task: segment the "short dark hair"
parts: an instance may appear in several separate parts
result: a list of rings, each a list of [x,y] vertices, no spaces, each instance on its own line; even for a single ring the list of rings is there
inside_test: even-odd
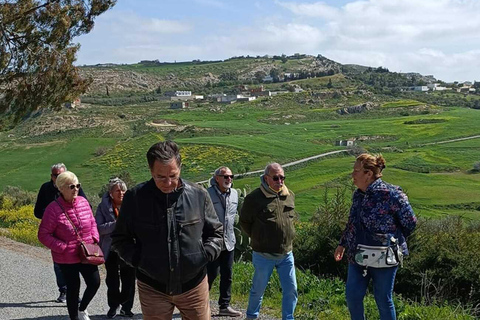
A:
[[[178,146],[175,142],[167,140],[165,141],[159,142],[151,146],[146,155],[147,159],[150,169],[153,168],[154,163],[158,160],[162,163],[168,163],[174,159],[179,167],[181,166],[181,157]]]

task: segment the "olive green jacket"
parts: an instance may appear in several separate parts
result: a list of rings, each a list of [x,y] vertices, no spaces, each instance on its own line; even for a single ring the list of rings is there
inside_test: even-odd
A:
[[[294,202],[295,196],[285,185],[279,194],[273,194],[268,192],[263,185],[259,187],[246,196],[242,207],[239,220],[241,227],[244,231],[251,239],[251,245],[253,250],[257,252],[270,253],[277,253],[284,254],[292,251],[292,243],[295,235],[294,222],[296,216]]]

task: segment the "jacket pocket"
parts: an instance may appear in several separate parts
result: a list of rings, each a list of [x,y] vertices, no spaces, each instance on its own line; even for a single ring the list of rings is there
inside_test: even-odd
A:
[[[271,206],[269,205],[262,210],[258,217],[258,219],[262,221],[263,223],[267,224],[276,222],[277,218],[276,214],[277,206]]]
[[[189,251],[187,252],[184,251],[180,259],[181,271],[185,281],[190,280],[193,276],[197,275],[202,268],[207,264],[209,260],[201,239],[194,241],[194,239],[190,239],[192,244]]]
[[[178,222],[179,226],[179,236],[183,233],[187,232],[189,228],[195,227],[195,225],[201,222],[201,220],[200,218],[196,218],[198,219],[194,219],[185,221],[180,221]]]

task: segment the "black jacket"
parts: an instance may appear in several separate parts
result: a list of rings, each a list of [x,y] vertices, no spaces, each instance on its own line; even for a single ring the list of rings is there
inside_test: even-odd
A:
[[[112,239],[112,247],[126,263],[136,268],[138,279],[165,294],[174,295],[180,294],[193,288],[201,282],[205,276],[207,263],[216,259],[222,250],[223,228],[218,219],[207,191],[203,188],[180,179],[181,187],[172,193],[166,194],[159,190],[152,179],[128,191],[125,195],[115,229],[111,235]]]
[[[54,185],[52,179],[42,185],[40,189],[38,194],[37,199],[34,210],[34,214],[38,219],[42,219],[45,210],[48,205],[57,198],[58,198],[60,194],[58,190]],[[82,188],[80,188],[78,194],[78,195],[83,197],[88,200],[84,193]]]

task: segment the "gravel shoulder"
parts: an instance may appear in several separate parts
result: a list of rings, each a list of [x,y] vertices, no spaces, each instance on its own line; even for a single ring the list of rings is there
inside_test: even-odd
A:
[[[4,237],[0,237],[0,320],[6,320],[29,319],[46,320],[68,319],[66,304],[54,302],[58,295],[50,252],[47,248],[36,247],[17,242]],[[103,266],[100,267],[101,283],[99,290],[87,309],[92,320],[106,319],[105,315],[108,310],[105,280],[105,271]],[[218,309],[216,302],[211,301],[212,311],[212,319],[220,320],[235,319],[243,319],[243,317],[235,318],[216,316]],[[136,315],[132,319],[142,319],[141,311],[137,294],[132,312]],[[181,319],[180,315],[177,310],[173,315],[173,319]],[[260,319],[268,320],[273,318],[261,315]],[[245,308],[234,306],[245,313]],[[116,317],[117,320],[123,317]],[[82,280],[82,290],[84,289]]]

